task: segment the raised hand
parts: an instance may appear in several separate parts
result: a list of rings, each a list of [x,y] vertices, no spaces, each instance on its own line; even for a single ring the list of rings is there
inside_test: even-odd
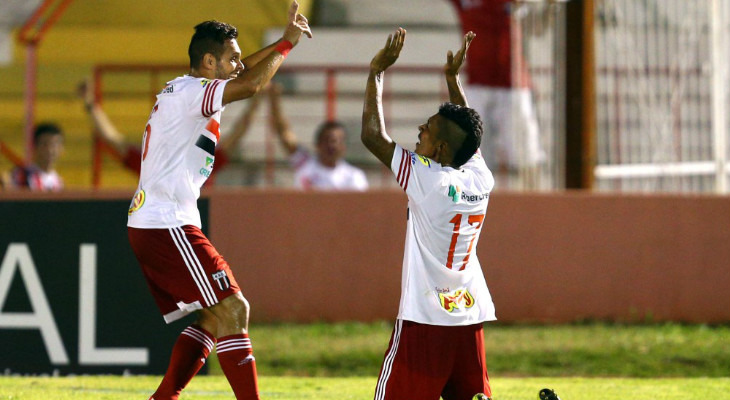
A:
[[[444,67],[444,73],[448,75],[457,75],[466,58],[466,54],[470,45],[471,41],[475,38],[476,34],[470,31],[464,37],[463,42],[461,48],[454,55],[451,50],[448,51],[447,56],[447,61]]]
[[[312,38],[312,32],[310,27],[309,27],[307,18],[303,15],[298,13],[299,6],[298,2],[294,0],[291,5],[288,12],[288,23],[283,35],[283,39],[292,43],[295,47],[303,32],[307,37]]]
[[[378,73],[385,71],[389,67],[397,60],[404,43],[406,34],[406,30],[402,28],[398,28],[395,33],[388,36],[385,47],[378,52],[371,61],[370,66],[371,71]]]

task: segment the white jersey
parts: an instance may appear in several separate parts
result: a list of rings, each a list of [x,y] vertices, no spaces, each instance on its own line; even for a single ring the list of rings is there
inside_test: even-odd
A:
[[[11,182],[14,186],[21,187],[26,187],[34,191],[61,191],[64,187],[63,179],[61,177],[55,170],[45,171],[41,169],[35,164],[32,164],[26,167],[16,167],[10,172],[11,178]]]
[[[360,169],[355,167],[343,160],[338,161],[333,169],[322,164],[305,149],[299,148],[290,158],[290,162],[295,170],[295,187],[302,189],[329,190],[344,190],[363,191],[368,189],[368,183],[365,173]]]
[[[220,116],[223,109],[222,98],[227,81],[198,78],[186,75],[169,82],[157,96],[157,102],[153,108],[143,137],[142,160],[139,184],[129,211],[128,226],[138,228],[167,228],[185,225],[202,226],[197,204],[200,189],[212,172],[215,159],[215,148],[220,136]]]
[[[396,145],[391,165],[392,170],[408,197],[408,216],[402,276],[402,289],[398,318],[425,324],[447,326],[468,325],[496,319],[494,306],[476,252],[477,245],[484,220],[490,193],[494,185],[494,179],[479,152],[458,170],[444,166]]]

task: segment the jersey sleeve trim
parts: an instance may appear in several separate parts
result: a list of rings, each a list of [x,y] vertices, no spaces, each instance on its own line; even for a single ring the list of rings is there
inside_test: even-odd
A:
[[[412,168],[411,161],[410,163],[411,158],[409,152],[405,149],[401,148],[401,157],[399,169],[397,176],[397,181],[400,187],[405,191],[407,190]]]
[[[216,109],[215,104],[216,92],[222,80],[213,80],[207,85],[205,89],[203,101],[201,107],[201,112],[203,116],[207,118],[211,116],[215,113]]]

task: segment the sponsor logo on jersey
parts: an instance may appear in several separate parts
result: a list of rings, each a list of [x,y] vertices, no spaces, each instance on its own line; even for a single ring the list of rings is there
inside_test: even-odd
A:
[[[202,87],[206,87],[211,81],[212,80],[206,79],[202,79],[200,82]]]
[[[172,85],[168,85],[159,93],[162,94],[170,94],[174,92],[174,86]]]
[[[461,199],[467,202],[479,202],[485,200],[489,198],[489,193],[475,194],[469,194],[462,192],[461,197]]]
[[[210,157],[206,157],[205,164],[205,166],[200,168],[199,173],[207,178],[211,175],[213,167],[214,160],[215,159]]]
[[[424,165],[430,168],[431,166],[431,161],[430,159],[426,157],[421,155],[417,155],[417,159]]]
[[[474,298],[467,289],[460,289],[450,293],[438,293],[439,301],[441,306],[448,312],[453,312],[458,309],[465,309],[469,308],[473,306],[475,302]]]
[[[146,197],[145,190],[141,190],[137,192],[133,198],[128,211],[128,215],[130,215],[134,212],[138,210],[144,205]]]
[[[448,195],[454,203],[458,203],[462,193],[460,188],[458,186],[450,185],[448,191]]]
[[[469,202],[471,203],[483,201],[489,198],[489,193],[474,194],[470,194],[465,192],[461,190],[458,186],[450,185],[447,194],[451,199],[454,203],[458,203],[460,200],[465,202]]]
[[[230,281],[225,271],[219,271],[212,274],[211,273],[211,277],[215,280],[218,285],[219,289],[223,291],[229,288],[230,288]]]

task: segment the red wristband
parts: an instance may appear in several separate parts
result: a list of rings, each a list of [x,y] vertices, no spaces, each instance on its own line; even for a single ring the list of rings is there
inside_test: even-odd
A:
[[[279,52],[282,56],[286,57],[289,52],[293,47],[293,45],[290,41],[286,40],[283,40],[279,42],[275,48],[275,50]]]

